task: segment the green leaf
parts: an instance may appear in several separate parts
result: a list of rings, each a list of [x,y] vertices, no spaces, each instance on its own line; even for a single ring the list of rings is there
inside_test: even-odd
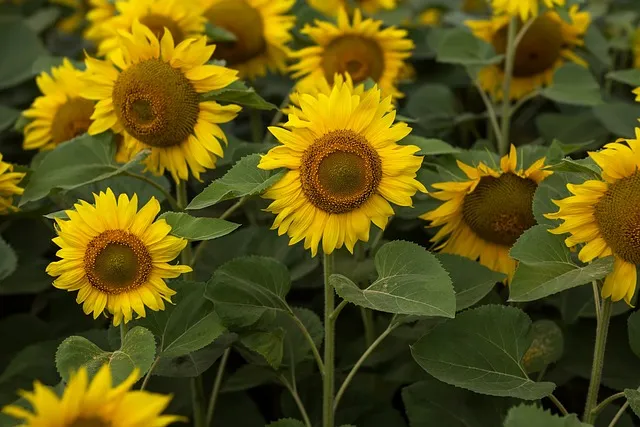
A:
[[[241,225],[216,218],[205,218],[203,217],[197,218],[182,212],[165,212],[158,219],[165,219],[172,228],[171,233],[172,235],[184,238],[192,241],[216,239],[232,232]]]
[[[633,389],[625,389],[624,392],[629,404],[636,416],[640,416],[640,391]]]
[[[499,273],[491,270],[474,261],[467,258],[455,255],[441,253],[435,256],[451,277],[456,295],[456,311],[461,311],[474,305],[487,295],[494,287],[496,283],[501,282],[506,278],[505,274]]]
[[[549,169],[555,172],[563,172],[584,174],[591,179],[600,179],[600,168],[589,158],[578,160],[573,160],[566,157],[556,164],[549,167]]]
[[[277,106],[264,100],[253,88],[248,88],[243,81],[236,81],[224,88],[212,91],[202,95],[202,101],[217,101],[225,104],[229,103],[260,110],[272,110],[277,109]]]
[[[301,421],[290,418],[285,418],[287,419],[281,419],[271,423],[266,426],[268,427],[305,427],[305,424]]]
[[[552,414],[548,411],[543,409],[536,405],[528,404],[522,404],[509,410],[506,419],[504,423],[504,427],[589,427],[589,424],[581,423],[577,415],[571,414],[567,416],[561,417]]]
[[[205,33],[211,42],[236,42],[237,38],[235,34],[223,28],[218,26],[214,26],[211,22],[207,21],[205,25]]]
[[[197,377],[207,371],[237,339],[237,335],[232,333],[225,333],[210,344],[205,347],[181,356],[169,358],[161,356],[158,363],[153,371],[153,375],[168,377]]]
[[[605,78],[615,81],[628,85],[635,87],[640,87],[640,69],[634,69],[629,69],[612,71],[607,74]]]
[[[58,18],[60,14],[60,9],[55,7],[47,7],[49,8],[44,8],[37,11],[25,19],[25,23],[30,29],[36,33],[40,33],[53,25]]]
[[[614,135],[621,137],[633,138],[635,135],[635,130],[638,116],[640,118],[640,107],[637,103],[617,102],[613,102],[594,106],[593,112],[597,119]]]
[[[510,255],[520,262],[509,288],[510,294],[510,301],[522,302],[536,300],[604,277],[613,269],[613,257],[597,259],[583,267],[577,266],[571,259],[570,252],[564,243],[564,237],[549,233],[550,227],[545,225],[538,225],[529,229],[519,238],[510,251]]]
[[[112,135],[108,132],[93,137],[85,134],[62,144],[46,155],[42,162],[32,174],[20,201],[20,206],[32,201],[36,201],[45,197],[55,189],[62,189],[69,190],[117,175],[132,168],[149,154],[143,150],[125,165],[117,164],[114,159],[116,147],[112,142]]]
[[[409,135],[401,140],[398,144],[405,145],[414,145],[420,148],[420,151],[415,154],[418,155],[431,155],[452,154],[460,152],[461,150],[448,144],[448,143],[438,139],[429,139],[413,135]]]
[[[186,208],[192,210],[205,208],[216,204],[221,201],[246,196],[259,194],[280,180],[284,176],[285,171],[274,172],[262,170],[257,167],[260,160],[260,154],[253,154],[243,158],[238,162],[221,178],[214,181],[192,200]]]
[[[279,369],[283,358],[285,332],[282,328],[278,328],[272,331],[259,331],[250,333],[240,338],[240,342],[246,347],[262,356],[272,368],[276,370]]]
[[[523,359],[522,363],[528,373],[539,372],[549,365],[558,361],[562,356],[564,349],[564,341],[562,331],[555,322],[547,319],[543,319],[534,322],[532,328],[533,340]]]
[[[640,358],[640,311],[634,311],[628,318],[628,337],[630,346],[634,354]]]
[[[10,276],[16,270],[18,263],[18,259],[14,251],[8,243],[0,237],[0,281]]]
[[[0,104],[0,132],[1,132],[9,128],[14,124],[20,115],[20,112],[17,110]]]
[[[459,108],[458,103],[454,94],[448,86],[441,84],[425,84],[408,94],[408,101],[406,107],[409,114],[417,119],[420,126],[431,133],[449,129],[454,126],[456,118],[459,113]]]
[[[560,200],[571,195],[567,188],[567,184],[579,184],[592,177],[593,172],[589,171],[589,173],[568,173],[556,172],[547,178],[539,184],[534,195],[533,204],[533,212],[537,223],[541,225],[557,226],[560,221],[546,218],[544,214],[558,211],[558,206],[553,203],[553,200]]]
[[[102,365],[109,364],[113,378],[114,385],[123,382],[137,367],[139,377],[145,374],[151,366],[155,357],[155,341],[152,333],[145,328],[137,326],[133,328],[127,333],[120,349],[113,352],[105,351],[84,337],[73,336],[66,339],[61,343],[56,353],[56,366],[59,373],[65,381],[69,381],[70,375],[81,367],[85,366],[90,376],[94,375]]]
[[[536,400],[549,395],[556,386],[549,382],[535,382],[528,378],[521,361],[533,338],[531,331],[531,321],[525,313],[513,307],[493,305],[486,305],[460,313],[455,319],[448,320],[436,326],[411,348],[412,355],[419,365],[430,374],[443,382],[479,393],[497,396],[508,396],[528,400]]]
[[[330,282],[340,296],[350,302],[360,306],[389,313],[413,315],[455,317],[455,294],[448,274],[442,267],[435,256],[416,244],[402,241],[395,241],[386,244],[379,249],[375,257],[375,265],[379,275],[378,279],[365,289],[361,289],[345,276],[333,274],[330,278]]]
[[[573,63],[567,63],[556,71],[554,75],[552,84],[548,87],[542,90],[542,95],[556,102],[573,105],[586,106],[594,106],[603,103],[599,86],[589,69]]]
[[[281,328],[285,331],[284,342],[284,351],[283,364],[287,366],[295,365],[307,358],[312,358],[311,347],[307,340],[290,315],[279,314],[276,318],[274,325]],[[324,329],[323,324],[318,315],[311,310],[305,308],[293,307],[293,313],[301,322],[311,337],[317,348],[320,348],[324,335]]]
[[[277,312],[292,312],[284,298],[290,289],[290,277],[286,266],[275,260],[270,258],[254,256],[233,259],[217,269],[206,287],[205,297],[214,302],[218,314],[224,319],[237,326],[248,326],[256,322],[265,314],[272,316]]]
[[[271,382],[277,382],[277,374],[269,367],[252,364],[244,364],[227,376],[225,376],[224,384],[222,388],[222,392],[244,391]]]
[[[26,22],[19,16],[12,15],[0,16],[0,40],[10,40],[13,42],[3,43],[0,47],[0,58],[2,58],[2,66],[0,70],[0,90],[11,87],[30,79],[33,78],[32,65],[38,57],[49,54],[36,33],[30,29]]]
[[[499,63],[503,59],[503,55],[498,55],[491,44],[485,42],[477,38],[467,30],[463,29],[454,29],[449,31],[444,35],[436,49],[437,54],[436,59],[438,62],[465,65],[486,65]]]

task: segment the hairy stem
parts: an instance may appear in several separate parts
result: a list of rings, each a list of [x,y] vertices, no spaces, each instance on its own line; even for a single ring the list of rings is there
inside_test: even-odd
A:
[[[325,303],[324,318],[325,335],[324,344],[324,365],[323,388],[323,427],[334,427],[334,417],[333,404],[335,391],[334,386],[334,324],[335,320],[332,316],[334,309],[334,303],[335,295],[334,290],[329,281],[329,278],[333,272],[334,268],[334,256],[325,254],[323,266],[324,274]]]
[[[612,302],[609,298],[602,301],[600,318],[597,324],[596,337],[591,375],[583,419],[583,421],[589,424],[593,424],[594,415],[592,411],[596,404],[601,381],[609,322],[611,315]]]
[[[224,352],[221,358],[216,375],[206,414],[206,421],[205,426],[210,426],[212,422],[215,410],[216,403],[220,390],[224,373],[226,366],[231,350],[229,347]]]

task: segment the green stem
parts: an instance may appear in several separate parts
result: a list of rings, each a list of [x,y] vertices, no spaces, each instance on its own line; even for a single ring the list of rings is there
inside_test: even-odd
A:
[[[231,350],[229,347],[224,352],[221,358],[218,368],[208,406],[206,416],[205,426],[209,426],[212,424],[217,398],[219,394],[225,369]]]
[[[610,396],[605,399],[600,403],[591,411],[595,418],[604,408],[614,401],[620,398],[625,398],[625,394],[624,392],[620,392]]]
[[[298,393],[295,385],[295,381],[293,385],[282,375],[280,375],[280,380],[290,393],[300,412],[304,422],[305,427],[313,427],[309,417],[305,407]]]
[[[186,181],[180,180],[176,185],[176,197],[179,210],[184,210],[188,204],[188,200],[187,191]],[[191,244],[189,241],[181,253],[181,264],[189,266],[192,261],[192,249]],[[189,278],[190,274],[187,274],[187,278]]]
[[[629,402],[628,401],[624,403],[620,409],[616,414],[609,425],[609,427],[614,427],[620,419],[626,410],[629,406]]]
[[[324,279],[325,300],[324,321],[325,330],[324,349],[324,365],[323,388],[323,427],[334,427],[334,416],[333,405],[335,388],[334,387],[334,320],[332,317],[334,310],[334,305],[335,295],[334,290],[329,281],[329,278],[333,272],[334,268],[334,255],[325,254],[323,263]]]
[[[569,413],[562,403],[552,394],[548,395],[550,396],[547,396],[554,404],[559,410],[563,416],[565,416],[569,415]]]
[[[123,319],[122,322],[120,324],[120,347],[122,347],[124,343],[125,338],[128,331],[128,327],[124,321]]]
[[[132,173],[128,171],[124,171],[122,174],[142,181],[152,186],[161,192],[165,197],[170,204],[173,210],[180,210],[177,200],[173,197],[167,189],[165,189],[162,185],[146,176],[139,174]]]
[[[205,414],[203,413],[204,401],[202,387],[202,380],[200,376],[196,377],[192,377],[190,382],[191,388],[192,399],[193,417],[194,427],[208,427],[205,423]]]
[[[596,315],[596,319],[599,324],[600,321],[600,314],[601,310],[600,295],[600,291],[599,286],[597,280],[593,280],[592,282],[592,286],[594,298],[595,310]]]
[[[491,125],[488,130],[488,139],[491,140],[492,139],[491,134],[495,135],[498,140],[498,149],[500,146],[500,136],[501,134],[500,127],[494,106],[494,105],[480,85],[477,79],[475,79],[470,75],[477,89],[479,94],[484,103],[490,125]]]
[[[305,326],[299,318],[292,312],[291,313],[292,318],[302,333],[312,350],[313,355],[315,359],[319,370],[321,375],[324,376],[325,370],[323,361],[321,356],[309,332]]]
[[[360,310],[364,328],[365,340],[366,348],[370,347],[376,339],[375,324],[374,325],[373,311],[363,307],[360,307]]]
[[[348,305],[348,301],[344,300],[342,301],[341,301],[330,316],[334,322],[335,323],[339,315],[346,305]]]
[[[500,136],[498,140],[499,148],[499,154],[503,155],[507,154],[509,147],[511,108],[510,94],[515,60],[515,45],[517,33],[517,18],[511,17],[509,23],[507,33],[507,42],[505,54],[505,62],[503,83],[502,90],[502,100],[501,129]]]
[[[252,138],[252,142],[258,143],[262,142],[263,134],[264,133],[262,116],[260,110],[254,109],[250,109],[249,113],[250,115],[250,122]]]
[[[160,358],[159,356],[155,358],[155,359],[144,378],[144,379],[140,388],[140,390],[144,390],[146,387],[153,371],[158,363],[159,363]]]
[[[608,329],[611,315],[612,302],[610,298],[602,300],[600,319],[597,325],[595,346],[594,347],[594,356],[589,386],[583,419],[587,424],[593,424],[594,414],[591,412],[596,405],[602,374]]]

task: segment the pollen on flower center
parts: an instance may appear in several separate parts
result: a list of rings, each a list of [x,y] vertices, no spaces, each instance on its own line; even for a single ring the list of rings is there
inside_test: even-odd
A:
[[[344,213],[356,209],[366,202],[378,187],[382,176],[381,160],[376,152],[362,135],[350,130],[334,130],[316,140],[314,144],[302,155],[300,171],[302,190],[313,205],[326,212],[333,213]]]
[[[561,53],[564,46],[564,40],[560,23],[545,15],[541,15],[535,19],[518,45],[516,51],[513,75],[516,77],[528,77],[536,75],[553,68],[554,65],[561,56]],[[502,54],[506,53],[507,35],[508,28],[504,27],[494,35],[492,43],[497,53]]]
[[[384,58],[384,53],[376,41],[363,37],[355,35],[346,35],[336,39],[329,44],[326,48],[322,58],[322,69],[327,80],[332,83],[335,73],[344,74],[349,73],[355,85],[369,78],[378,81],[382,75],[385,67]]]
[[[84,258],[84,268],[89,282],[96,288],[106,293],[116,294],[136,288],[146,282],[153,268],[153,261],[146,247],[138,237],[125,231],[116,229],[104,231],[93,239],[87,246]]]
[[[537,185],[533,180],[522,178],[512,173],[504,173],[500,177],[484,176],[473,191],[464,197],[463,208],[463,218],[466,224],[480,237],[490,242],[506,246],[512,246],[524,231],[536,224],[532,211],[532,201]]]
[[[81,417],[76,419],[70,424],[66,427],[111,427],[112,425],[111,423],[102,419],[98,417]]]
[[[52,141],[56,144],[72,139],[77,136],[84,134],[88,129],[92,122],[91,117],[94,111],[94,105],[92,101],[81,98],[71,98],[58,108],[53,118],[51,128]]]
[[[128,133],[138,140],[153,147],[164,148],[179,144],[186,140],[193,131],[199,115],[199,96],[189,81],[179,69],[172,68],[169,64],[157,59],[150,59],[145,61],[135,64],[121,73],[115,83],[113,91],[113,102],[116,115]]]
[[[243,0],[224,0],[214,4],[204,12],[205,17],[214,25],[222,28],[234,34],[237,40],[230,42],[218,42],[213,57],[217,59],[224,59],[230,65],[243,63],[263,53],[266,48],[266,42],[264,38],[264,23],[260,12]]]
[[[184,33],[176,21],[167,16],[156,14],[150,14],[140,18],[140,23],[148,27],[151,31],[159,40],[163,37],[165,28],[167,28],[171,34],[176,45],[184,40]]]
[[[640,173],[637,172],[630,176],[619,180],[612,184],[595,206],[594,215],[603,238],[617,256],[630,263],[640,264]]]

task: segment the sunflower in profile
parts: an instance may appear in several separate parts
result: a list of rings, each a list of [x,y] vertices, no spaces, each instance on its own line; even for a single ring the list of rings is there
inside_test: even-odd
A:
[[[24,189],[18,186],[21,180],[25,177],[26,173],[14,172],[12,164],[2,161],[2,153],[0,153],[0,215],[18,210],[13,205],[13,196],[23,194]]]
[[[407,36],[407,31],[393,27],[382,29],[382,21],[370,19],[363,20],[360,10],[355,10],[352,24],[344,8],[338,14],[337,25],[322,21],[315,21],[315,27],[306,25],[302,31],[314,41],[315,45],[304,48],[291,54],[299,61],[291,67],[294,78],[301,79],[297,84],[297,91],[304,92],[317,81],[325,77],[332,85],[335,73],[350,74],[354,84],[359,84],[370,78],[378,84],[384,95],[401,96],[395,85],[401,71],[414,46],[413,42]]]
[[[82,72],[78,70],[65,58],[61,66],[52,68],[50,73],[43,72],[36,78],[36,82],[43,95],[36,98],[28,110],[23,112],[24,117],[32,120],[24,129],[25,136],[23,146],[27,150],[35,149],[44,150],[51,150],[61,143],[69,140],[86,132],[92,123],[91,117],[94,112],[94,103],[81,97],[80,93],[85,87],[81,79]]]
[[[206,21],[201,10],[194,0],[115,0],[114,4],[116,11],[116,15],[104,22],[101,26],[103,39],[98,46],[98,56],[110,56],[121,47],[119,35],[120,30],[130,32],[135,20],[139,22],[150,29],[158,40],[164,35],[165,28],[169,30],[176,45],[189,38],[203,35]]]
[[[329,16],[336,16],[341,8],[347,8],[351,2],[347,0],[308,0],[308,4],[315,9]],[[382,10],[390,10],[396,8],[397,4],[397,0],[356,0],[352,2],[354,4],[368,14],[373,14]]]
[[[287,14],[294,5],[295,0],[202,0],[205,18],[212,24],[233,33],[237,40],[233,42],[216,42],[217,48],[212,58],[225,60],[228,67],[239,71],[239,77],[253,79],[265,75],[267,70],[282,72],[286,71],[286,61],[290,53],[286,46],[292,39],[291,30],[295,23],[295,16]]]
[[[556,7],[565,5],[565,0],[491,0],[491,4],[495,15],[505,14],[511,16],[518,16],[522,21],[526,21],[532,17],[538,17],[541,3],[549,9]]]
[[[192,270],[189,266],[167,264],[179,255],[188,242],[184,239],[168,235],[172,228],[162,219],[153,221],[160,210],[160,203],[154,197],[138,212],[138,200],[136,194],[130,199],[122,193],[117,200],[112,190],[95,195],[95,205],[82,201],[74,205],[74,210],[65,211],[69,220],[56,219],[58,236],[52,240],[61,248],[57,253],[61,260],[48,264],[47,273],[56,278],[53,283],[54,287],[70,291],[78,291],[77,302],[82,305],[86,315],[92,313],[96,319],[105,309],[113,315],[113,322],[116,327],[124,319],[125,324],[130,321],[134,312],[140,317],[145,317],[145,306],[155,311],[164,310],[164,302],[176,293],[165,284],[164,279],[177,277]]]
[[[539,87],[547,85],[552,82],[554,72],[568,60],[587,67],[587,63],[575,54],[575,48],[584,44],[583,38],[591,21],[590,14],[586,12],[580,12],[577,6],[572,6],[569,11],[570,23],[566,22],[555,12],[547,12],[537,17],[527,30],[516,49],[510,99],[519,99],[533,91]],[[466,23],[472,30],[475,36],[493,45],[497,54],[504,54],[506,50],[507,38],[507,30],[510,18],[506,16],[498,16],[488,20],[467,21]],[[504,78],[504,64],[500,63],[485,67],[480,71],[479,80],[481,87],[498,99],[502,98],[502,82]],[[518,25],[523,25],[521,20]]]
[[[571,233],[565,242],[569,248],[584,243],[579,253],[579,259],[584,262],[589,262],[598,257],[614,256],[613,272],[606,277],[602,290],[602,297],[617,301],[624,299],[630,306],[636,287],[637,279],[636,268],[640,261],[640,129],[636,129],[636,138],[609,143],[600,152],[590,152],[589,156],[602,168],[601,180],[589,180],[577,185],[566,184],[572,196],[554,202],[559,208],[558,212],[545,215],[547,218],[564,220],[560,226],[550,231],[555,234]]]
[[[200,94],[225,87],[237,79],[237,72],[224,67],[207,63],[215,49],[213,45],[207,46],[205,37],[184,40],[175,47],[172,33],[167,30],[160,42],[150,29],[136,21],[133,25],[133,33],[121,32],[121,49],[112,56],[113,62],[87,58],[87,71],[85,77],[88,83],[82,94],[89,99],[98,101],[88,133],[92,135],[111,129],[124,135],[124,146],[131,156],[146,148],[152,151],[145,161],[148,169],[157,174],[163,174],[167,169],[176,181],[188,179],[189,171],[197,180],[207,168],[214,168],[217,157],[223,157],[222,142],[227,143],[226,136],[218,124],[233,120],[241,108],[236,105],[223,106],[213,101],[203,101]]]
[[[524,231],[536,224],[532,210],[533,195],[539,183],[552,172],[543,170],[545,158],[539,159],[527,169],[518,168],[517,153],[515,148],[512,144],[509,154],[502,157],[499,170],[494,169],[481,162],[478,166],[472,167],[458,160],[458,167],[468,176],[467,180],[432,184],[432,187],[442,191],[430,193],[431,196],[444,202],[437,208],[422,215],[421,218],[431,222],[430,227],[441,227],[431,241],[440,244],[436,247],[444,252],[459,255],[474,260],[491,269],[508,275],[509,280],[515,271],[516,261],[509,256],[510,249]]]
[[[86,15],[88,25],[83,34],[83,37],[96,43],[100,42],[104,38],[108,36],[109,32],[103,28],[103,24],[116,15],[117,11],[113,1],[111,0],[87,0],[90,8]]]
[[[264,197],[273,200],[267,210],[277,215],[272,228],[289,235],[291,245],[304,240],[304,247],[316,255],[321,241],[324,253],[329,254],[344,245],[351,252],[357,240],[368,241],[371,222],[383,230],[394,211],[389,202],[402,206],[412,206],[411,197],[418,191],[426,192],[425,187],[415,179],[423,158],[414,155],[420,148],[396,143],[410,133],[411,129],[404,123],[393,124],[395,117],[390,96],[381,100],[381,91],[376,87],[358,96],[349,84],[337,80],[329,95],[321,93],[316,95],[300,94],[300,110],[292,113],[284,127],[269,127],[269,131],[283,144],[272,149],[260,160],[259,168],[266,170],[284,168],[289,169],[282,179],[265,192]]]
[[[37,381],[34,382],[33,391],[20,391],[20,395],[30,404],[32,410],[16,405],[10,405],[3,408],[2,413],[21,421],[20,426],[27,427],[164,427],[178,421],[185,421],[184,417],[162,414],[169,404],[172,396],[131,389],[138,379],[139,371],[135,369],[123,383],[114,385],[109,365],[105,364],[98,371],[91,381],[85,367],[72,374],[61,397],[51,388]]]

